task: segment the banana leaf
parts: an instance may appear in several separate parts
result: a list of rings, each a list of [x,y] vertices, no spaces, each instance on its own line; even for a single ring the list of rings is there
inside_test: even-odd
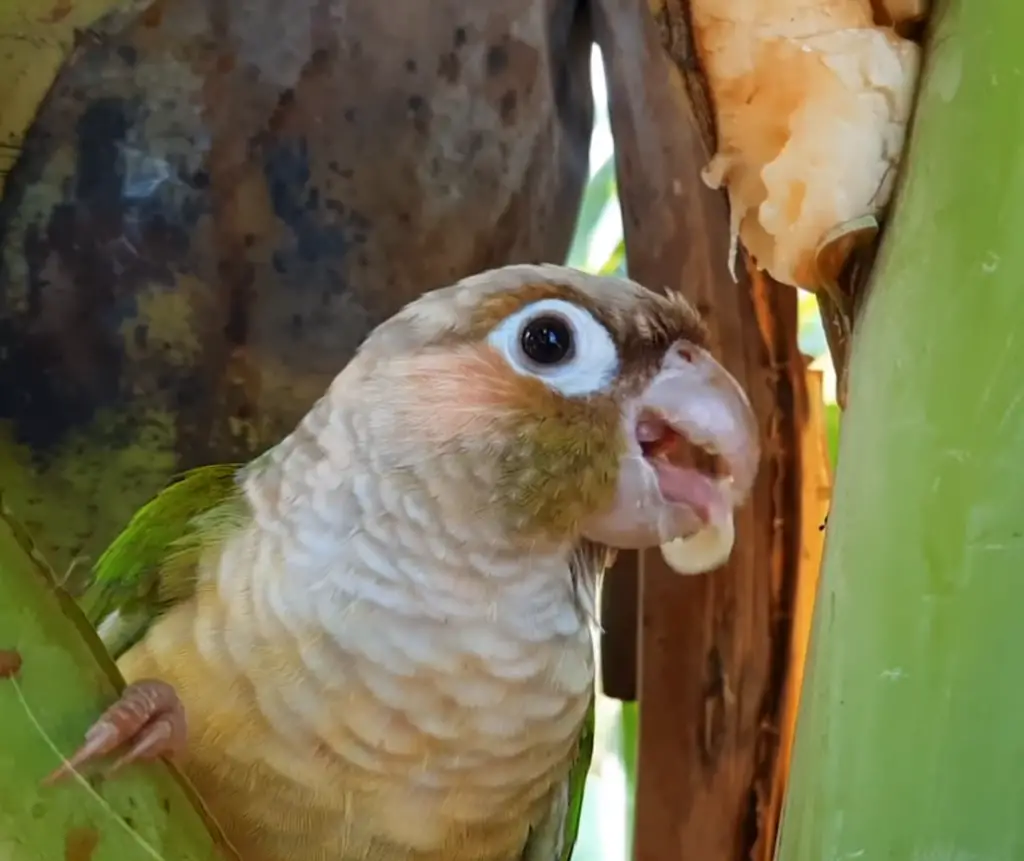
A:
[[[0,501],[0,805],[0,860],[13,861],[227,861],[236,857],[190,787],[171,766],[157,763],[125,767],[113,780],[100,773],[76,775],[52,787],[40,783],[79,745],[88,727],[116,697],[125,684],[109,656],[73,601],[56,584],[52,573],[24,530]]]

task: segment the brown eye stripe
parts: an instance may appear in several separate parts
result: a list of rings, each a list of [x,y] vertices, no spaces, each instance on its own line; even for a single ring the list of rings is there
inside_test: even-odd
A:
[[[641,384],[651,377],[660,365],[664,354],[672,344],[683,338],[696,346],[705,346],[707,339],[706,331],[699,317],[680,297],[667,299],[657,297],[659,301],[650,303],[638,310],[631,319],[612,321],[611,327],[619,346],[623,381],[636,377]]]
[[[526,285],[516,290],[485,297],[475,310],[466,328],[451,335],[471,340],[484,338],[502,320],[529,304],[546,299],[560,299],[584,308],[608,329],[619,348],[623,374],[630,377],[635,375],[646,376],[659,364],[664,353],[673,342],[682,338],[702,347],[707,341],[706,330],[699,316],[680,294],[659,295],[652,293],[637,294],[628,282],[623,283],[623,290],[633,292],[626,300],[602,302],[585,292],[565,284],[540,282]]]

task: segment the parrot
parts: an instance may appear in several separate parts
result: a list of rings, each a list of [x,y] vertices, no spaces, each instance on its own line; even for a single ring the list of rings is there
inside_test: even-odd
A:
[[[515,264],[477,274],[423,294],[375,327],[289,436],[248,463],[201,466],[185,472],[139,509],[96,562],[80,604],[114,657],[127,686],[46,782],[60,781],[88,766],[114,768],[163,757],[182,769],[242,859],[262,861],[568,861],[576,836],[594,737],[597,589],[617,551],[671,546],[682,571],[692,545],[695,571],[721,565],[733,550],[733,515],[751,494],[760,455],[758,424],[743,387],[711,354],[705,322],[680,293],[655,292],[625,277],[600,276],[553,264]]]

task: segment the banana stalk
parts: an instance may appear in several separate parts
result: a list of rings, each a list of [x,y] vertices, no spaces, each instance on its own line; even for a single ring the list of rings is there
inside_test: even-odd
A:
[[[991,861],[1024,857],[1022,734],[1024,691],[1015,678],[1022,643],[1020,608],[1024,603],[1024,480],[1024,399],[1020,375],[1024,364],[1024,243],[1024,77],[1019,56],[1024,4],[946,0],[935,5],[917,110],[894,214],[883,241],[855,336],[836,481],[788,793],[777,856],[780,861],[887,858],[908,861]]]

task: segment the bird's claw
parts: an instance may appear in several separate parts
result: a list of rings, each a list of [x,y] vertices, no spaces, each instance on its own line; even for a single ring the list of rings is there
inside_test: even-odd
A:
[[[128,746],[128,750],[115,760],[109,769],[110,773],[132,762],[151,760],[177,753],[184,748],[187,734],[184,708],[173,686],[158,680],[144,680],[128,685],[117,702],[106,711],[87,732],[82,746],[58,768],[44,779],[44,785],[51,785],[69,776],[82,766],[99,759],[122,747]]]

